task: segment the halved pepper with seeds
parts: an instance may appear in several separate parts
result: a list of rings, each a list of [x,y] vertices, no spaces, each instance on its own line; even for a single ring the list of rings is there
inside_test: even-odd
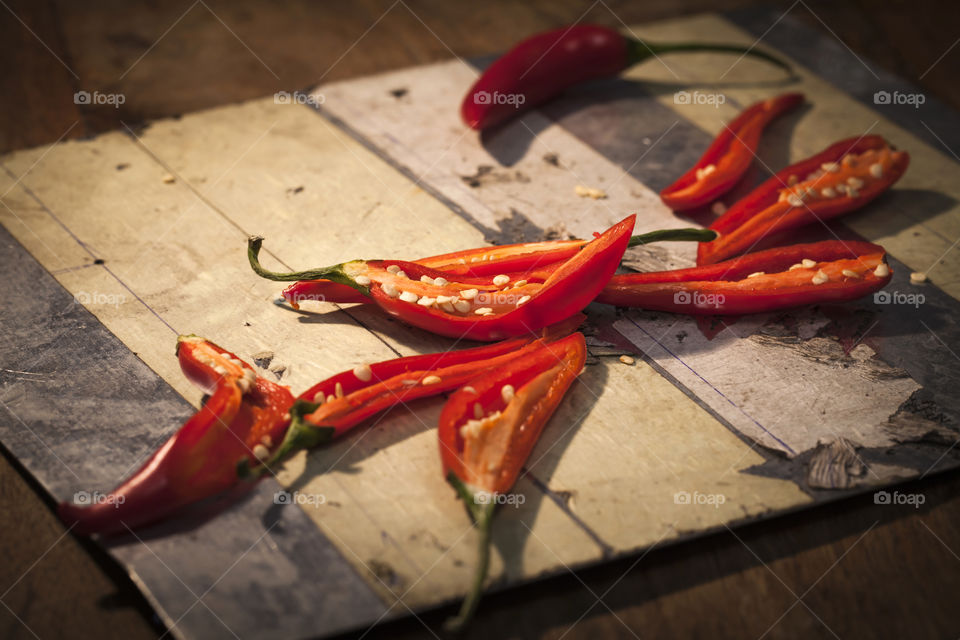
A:
[[[770,249],[745,255],[720,263],[670,271],[615,275],[596,301],[618,306],[701,315],[737,315],[770,311],[818,303],[851,301],[879,290],[891,280],[892,272],[886,262],[884,247],[867,242],[835,240]]]
[[[502,495],[510,491],[532,451],[543,429],[576,377],[583,371],[587,353],[584,337],[578,332],[553,341],[537,341],[503,365],[486,370],[452,395],[446,403],[439,419],[438,436],[444,474],[466,506],[478,532],[478,557],[473,583],[457,617],[449,621],[448,627],[455,630],[463,627],[476,611],[489,565],[489,550],[493,515]]]
[[[261,276],[272,280],[291,281],[324,279],[349,286],[368,296],[385,311],[413,325],[440,335],[484,341],[491,341],[527,334],[571,317],[590,303],[616,269],[629,243],[636,216],[632,214],[557,263],[555,268],[539,282],[523,277],[518,279],[503,273],[494,276],[466,274],[456,275],[416,263],[393,260],[357,260],[325,268],[293,273],[276,273],[263,268],[257,259],[263,238],[254,237],[249,240],[248,255],[252,268]]]
[[[699,207],[710,203],[734,187],[748,170],[752,162],[763,131],[772,120],[803,102],[803,93],[788,93],[753,104],[743,111],[719,133],[703,155],[693,167],[660,193],[662,201],[674,211],[683,211]]]
[[[523,280],[529,283],[542,283],[561,265],[582,250],[591,241],[585,240],[557,240],[482,247],[423,258],[412,261],[424,267],[444,272],[447,279],[452,275],[458,277],[491,278],[500,275],[506,276],[512,282]],[[283,297],[295,309],[299,308],[299,304],[306,301],[322,301],[336,303],[369,303],[374,302],[369,296],[351,286],[324,279],[298,280],[283,291]],[[707,242],[717,238],[717,233],[706,229],[682,228],[660,230],[632,236],[628,243],[628,248],[656,242],[675,241],[688,241]],[[485,285],[489,280],[480,280]]]
[[[257,461],[255,465],[246,459],[242,461],[237,471],[244,477],[259,476],[293,452],[322,444],[344,434],[363,421],[396,405],[456,389],[483,372],[501,367],[518,358],[573,331],[583,320],[582,314],[577,314],[564,322],[545,328],[542,333],[463,350],[403,357],[371,364],[363,364],[325,379],[304,392],[298,397],[290,411],[292,419],[285,438],[270,458]]]
[[[765,238],[817,221],[823,221],[860,208],[884,192],[903,175],[909,163],[908,152],[894,150],[881,136],[861,136],[840,141],[820,153],[780,171],[734,205],[709,227],[721,234],[715,241],[699,244],[697,264],[702,265],[714,263],[749,251]]]
[[[282,441],[290,421],[289,411],[294,399],[288,389],[257,376],[254,369],[235,355],[204,339],[194,336],[179,336],[176,353],[182,370],[193,383],[211,395],[202,407],[135,473],[109,494],[98,494],[85,505],[63,502],[58,509],[61,520],[79,534],[109,534],[122,533],[159,520],[184,506],[227,491],[237,484],[236,467],[239,460],[252,461],[269,457]]]

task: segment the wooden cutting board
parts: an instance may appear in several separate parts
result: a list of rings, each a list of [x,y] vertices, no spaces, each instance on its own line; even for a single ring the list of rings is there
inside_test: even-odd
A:
[[[959,401],[948,391],[960,378],[957,331],[960,167],[928,142],[945,111],[930,98],[916,114],[863,99],[874,91],[907,91],[894,79],[857,71],[858,60],[819,35],[818,47],[788,18],[760,44],[794,57],[800,80],[784,86],[777,71],[750,59],[700,54],[648,62],[619,79],[590,85],[492,135],[478,136],[458,122],[457,106],[477,70],[460,60],[327,85],[286,100],[272,97],[153,123],[149,127],[10,154],[0,159],[6,265],[4,403],[13,419],[0,425],[3,442],[57,499],[115,486],[198,406],[201,394],[181,376],[173,351],[177,333],[203,334],[243,357],[273,352],[264,372],[299,392],[318,380],[361,363],[452,348],[455,342],[403,326],[369,308],[316,303],[297,313],[272,304],[280,288],[251,274],[245,258],[246,235],[264,235],[268,268],[300,269],[361,257],[415,258],[483,244],[591,234],[636,211],[638,231],[691,225],[661,205],[655,193],[696,160],[716,131],[745,105],[784,90],[805,92],[809,105],[772,126],[761,148],[751,182],[849,135],[878,132],[911,153],[911,169],[893,192],[840,224],[817,230],[819,237],[859,235],[888,247],[895,271],[890,305],[878,300],[739,320],[709,340],[689,318],[592,306],[588,325],[592,360],[549,425],[515,489],[518,504],[501,509],[495,528],[491,586],[511,585],[955,466]],[[280,485],[270,480],[218,518],[186,527],[160,527],[106,546],[130,571],[176,634],[186,637],[329,634],[458,599],[469,584],[476,538],[467,515],[441,477],[435,430],[442,398],[394,409],[338,443],[291,460],[279,479],[300,504],[277,504]],[[753,42],[756,36],[724,17],[708,15],[633,28],[640,37]],[[628,265],[645,270],[690,265],[692,247],[667,244],[631,250]],[[594,200],[575,195],[577,185],[602,189],[607,198]],[[844,65],[856,82],[839,89],[833,76]],[[911,270],[929,272],[930,284],[909,285]],[[617,355],[634,353],[636,365],[621,364]]]

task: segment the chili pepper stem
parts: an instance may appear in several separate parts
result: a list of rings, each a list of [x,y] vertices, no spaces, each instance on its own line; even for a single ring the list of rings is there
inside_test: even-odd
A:
[[[448,619],[443,625],[448,632],[458,633],[469,623],[478,607],[483,591],[483,587],[489,568],[492,525],[496,504],[494,500],[479,502],[476,494],[451,471],[447,479],[463,501],[468,512],[475,524],[478,537],[477,546],[477,558],[471,587],[457,615]]]
[[[755,48],[728,44],[691,42],[681,43],[654,43],[627,37],[628,51],[628,66],[638,63],[650,57],[668,53],[681,52],[695,52],[708,51],[736,53],[744,56],[748,55],[763,59],[779,67],[792,74],[792,69],[789,64],[770,54]]]
[[[344,271],[343,264],[297,272],[290,272],[284,273],[271,271],[263,267],[259,261],[259,253],[262,246],[263,238],[259,236],[249,236],[248,241],[248,260],[253,271],[262,277],[270,280],[290,282],[316,280],[327,280],[352,287],[366,295],[370,294],[369,287],[360,285]]]
[[[710,242],[719,237],[719,233],[710,229],[683,228],[679,229],[673,229],[659,230],[637,235],[631,237],[627,247],[633,247],[656,242],[673,241],[681,241]]]

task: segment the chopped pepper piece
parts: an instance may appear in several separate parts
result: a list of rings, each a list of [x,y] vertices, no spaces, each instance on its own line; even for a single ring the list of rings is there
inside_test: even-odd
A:
[[[587,350],[583,334],[575,333],[556,341],[534,344],[503,366],[488,369],[452,395],[441,412],[438,431],[441,459],[445,476],[463,501],[478,530],[478,559],[473,583],[457,617],[448,622],[450,630],[458,630],[468,622],[477,608],[488,569],[491,528],[498,495],[508,492],[516,481],[523,465],[531,453],[542,430],[574,380],[584,368]]]
[[[778,172],[733,206],[709,227],[720,234],[719,239],[698,246],[698,265],[710,264],[749,251],[764,238],[793,229],[818,220],[823,221],[860,208],[884,192],[903,175],[909,163],[909,154],[904,151],[895,151],[881,136],[863,136],[840,141],[818,154]]]
[[[615,275],[596,301],[614,305],[697,315],[737,315],[770,311],[818,303],[850,301],[879,290],[890,281],[893,273],[885,261],[885,251],[882,246],[860,241],[826,241],[765,250],[715,264],[669,271]]]
[[[683,211],[709,204],[735,186],[751,165],[762,133],[768,124],[778,116],[803,102],[803,93],[787,93],[751,105],[723,128],[703,155],[693,167],[660,193],[662,201],[674,211]]]
[[[211,395],[201,408],[135,473],[118,487],[86,507],[68,502],[61,503],[58,510],[61,520],[79,534],[117,534],[157,521],[186,505],[224,492],[237,484],[236,467],[239,460],[250,461],[268,457],[282,440],[290,420],[289,410],[294,398],[287,388],[256,376],[254,369],[231,353],[208,341],[195,336],[179,336],[177,354],[182,370],[188,379]]]
[[[325,268],[293,273],[275,273],[262,268],[258,259],[262,238],[249,238],[248,255],[251,266],[261,276],[272,280],[291,281],[324,279],[349,286],[368,296],[385,311],[413,325],[440,335],[484,341],[492,341],[527,334],[575,315],[592,301],[616,269],[629,243],[636,216],[631,214],[561,262],[540,283],[524,278],[516,280],[505,274],[493,276],[454,275],[416,263],[393,260],[357,260]]]

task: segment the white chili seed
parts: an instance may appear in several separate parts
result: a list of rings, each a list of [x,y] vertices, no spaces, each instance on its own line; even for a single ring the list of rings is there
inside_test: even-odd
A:
[[[372,378],[372,372],[370,366],[366,364],[360,364],[353,369],[354,375],[360,380],[364,382],[369,382]]]

